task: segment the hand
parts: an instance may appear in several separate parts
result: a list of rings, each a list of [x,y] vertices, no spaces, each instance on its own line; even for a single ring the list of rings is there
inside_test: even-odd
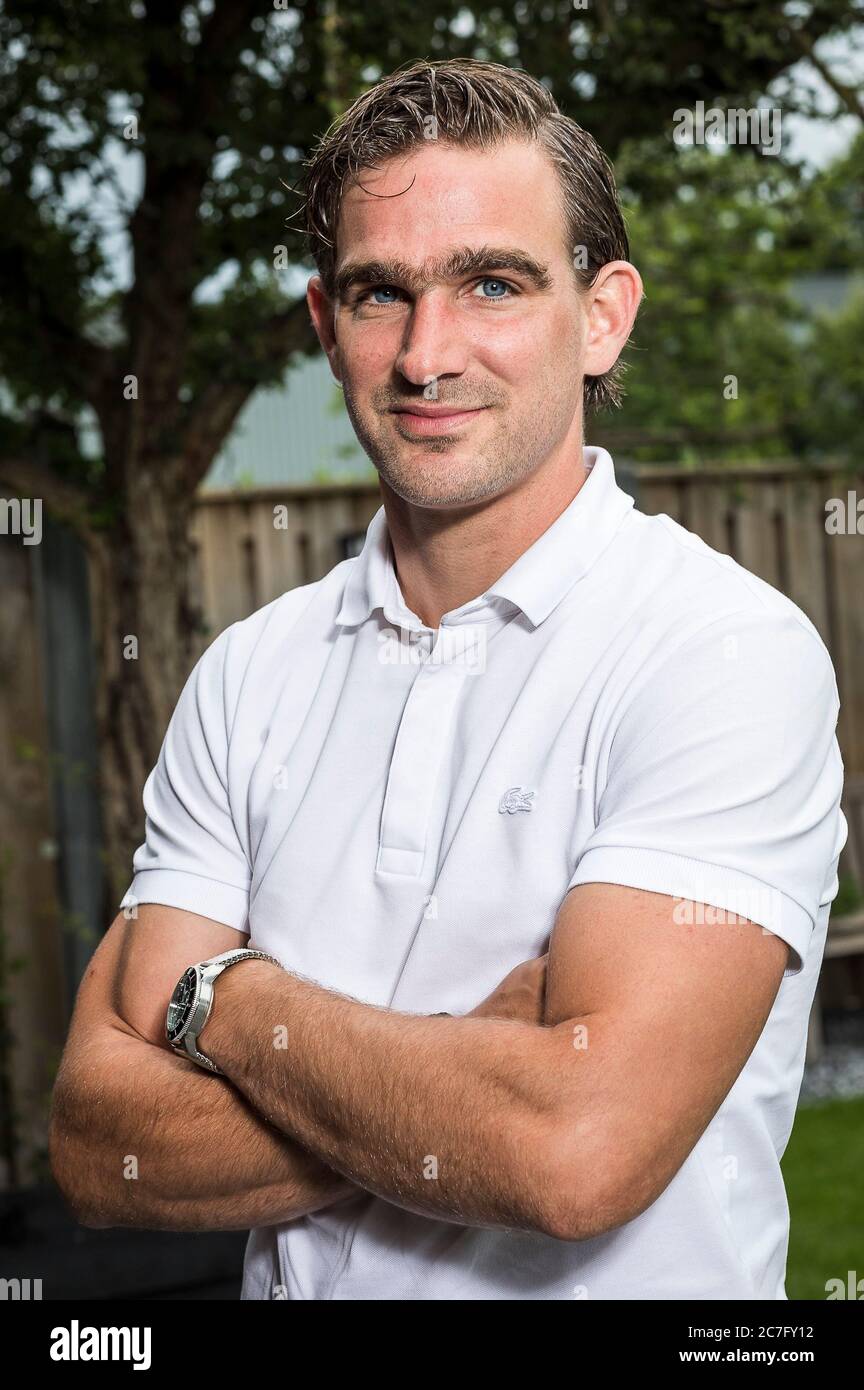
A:
[[[515,1019],[539,1025],[544,1024],[545,1004],[546,970],[548,958],[548,952],[538,957],[528,960],[515,967],[487,998],[470,1011],[467,1017],[489,1017]]]

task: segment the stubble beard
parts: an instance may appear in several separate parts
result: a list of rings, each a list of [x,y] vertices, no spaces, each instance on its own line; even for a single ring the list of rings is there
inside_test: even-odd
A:
[[[369,427],[370,416],[359,411],[347,384],[343,382],[345,405],[358,440],[384,483],[406,502],[413,505],[446,507],[478,502],[507,490],[530,474],[545,455],[542,431],[523,424],[514,432],[500,424],[478,449],[471,448],[470,440],[461,440],[457,434],[428,437],[417,443],[402,438],[394,426],[392,416],[370,408],[371,418],[378,422],[377,430]]]

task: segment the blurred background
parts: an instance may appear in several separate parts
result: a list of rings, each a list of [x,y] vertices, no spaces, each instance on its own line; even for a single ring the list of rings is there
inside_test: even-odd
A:
[[[817,626],[833,657],[842,703],[839,729],[850,831],[810,1035],[802,1101],[784,1164],[792,1218],[788,1297],[825,1298],[827,1280],[864,1270],[864,651],[861,604],[864,555],[864,2],[684,0],[431,4],[261,0],[59,0],[0,5],[0,1244],[0,1277],[42,1278],[44,1297],[237,1298],[244,1235],[86,1230],[75,1225],[49,1180],[46,1136],[48,1103],[79,980],[131,879],[131,855],[144,837],[141,793],[181,687],[197,656],[225,626],[357,552],[379,500],[375,472],[360,449],[310,323],[303,292],[314,265],[305,257],[296,187],[307,152],[346,105],[381,76],[420,57],[474,56],[524,68],[549,86],[562,109],[590,130],[613,161],[646,298],[632,340],[623,409],[588,421],[587,439],[612,451],[620,480],[645,513],[665,512],[790,596]],[[681,139],[681,111],[723,114],[696,124]]]

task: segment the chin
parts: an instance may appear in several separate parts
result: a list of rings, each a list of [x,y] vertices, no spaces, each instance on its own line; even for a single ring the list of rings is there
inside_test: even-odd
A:
[[[443,508],[455,506],[465,506],[480,502],[499,491],[501,487],[478,480],[457,484],[445,478],[436,483],[402,478],[391,479],[382,474],[385,482],[406,502],[415,506],[431,508]]]
[[[440,465],[426,466],[420,471],[412,472],[403,468],[393,468],[379,461],[376,466],[383,482],[406,502],[412,505],[431,508],[440,507],[465,506],[481,502],[506,490],[517,480],[513,470],[501,468],[500,463],[486,471],[475,471],[469,476],[459,470],[455,462],[441,458]]]

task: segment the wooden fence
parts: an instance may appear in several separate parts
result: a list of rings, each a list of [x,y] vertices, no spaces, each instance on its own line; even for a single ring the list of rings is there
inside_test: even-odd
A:
[[[376,483],[339,486],[291,487],[275,490],[236,491],[204,494],[198,502],[192,528],[194,598],[209,630],[204,645],[231,623],[250,614],[287,590],[319,579],[348,554],[350,541],[361,537],[382,500]]]

